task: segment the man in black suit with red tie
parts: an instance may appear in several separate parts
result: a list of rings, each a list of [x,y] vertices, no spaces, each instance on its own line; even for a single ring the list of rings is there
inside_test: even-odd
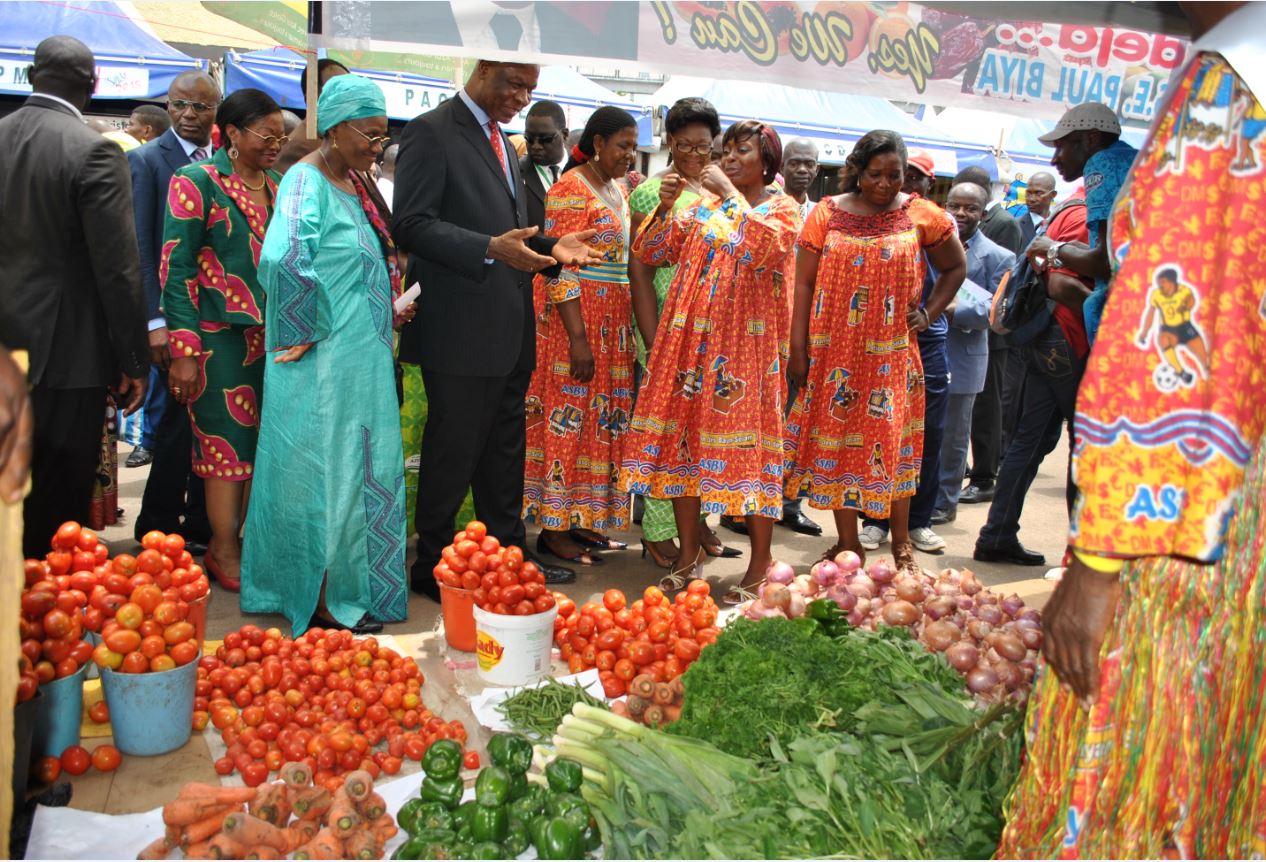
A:
[[[411,256],[410,280],[422,285],[417,317],[401,331],[400,360],[420,364],[429,407],[422,445],[415,522],[420,539],[410,581],[415,591],[438,598],[432,571],[454,532],[454,521],[469,486],[473,493],[477,515],[501,542],[527,548],[521,516],[525,457],[524,399],[535,362],[532,274],[560,265],[600,263],[601,257],[584,243],[595,232],[585,231],[555,239],[543,237],[528,221],[519,163],[500,124],[511,121],[529,102],[539,76],[538,66],[479,61],[463,89],[453,98],[408,123],[404,131],[397,160],[393,233],[400,248]],[[538,563],[550,583],[574,581],[574,571]]]

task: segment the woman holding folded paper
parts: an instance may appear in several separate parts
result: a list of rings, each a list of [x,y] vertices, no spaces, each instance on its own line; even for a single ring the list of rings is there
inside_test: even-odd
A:
[[[349,628],[358,634],[381,630],[381,622],[404,620],[407,608],[405,577],[405,512],[402,452],[394,374],[393,329],[413,314],[413,307],[394,315],[393,300],[401,294],[401,277],[391,236],[361,179],[388,140],[384,97],[376,85],[361,76],[343,75],[328,81],[317,104],[321,146],[286,173],[279,189],[276,214],[265,239],[259,265],[260,281],[267,293],[266,348],[272,358],[266,365],[264,403],[242,569],[242,610],[249,612],[282,612],[298,634],[312,625]]]

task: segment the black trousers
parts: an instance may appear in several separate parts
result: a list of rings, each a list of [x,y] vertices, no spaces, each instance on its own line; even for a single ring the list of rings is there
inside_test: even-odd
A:
[[[1021,351],[1015,348],[1008,347],[1006,351],[1008,355],[1001,387],[1001,452],[1005,455],[1009,445],[1010,438],[1016,428],[1023,399],[1025,382],[1027,374],[1027,365]]]
[[[421,371],[428,404],[428,413],[422,441],[415,518],[418,535],[417,556],[410,575],[416,587],[433,583],[432,569],[439,561],[442,549],[453,541],[454,522],[469,486],[472,492],[477,516],[503,545],[515,544],[526,549],[526,533],[522,518],[526,440],[524,401],[532,372],[531,356],[527,353],[508,377],[478,377],[437,372],[423,367]]]
[[[28,558],[42,558],[50,550],[50,541],[60,524],[68,519],[85,523],[89,514],[93,485],[100,456],[106,404],[106,388],[56,389],[36,386],[31,393],[34,423],[31,480],[31,491],[24,503],[23,553]]]
[[[1002,451],[1002,402],[1003,382],[1007,375],[1007,368],[1011,358],[1011,352],[994,333],[990,333],[990,351],[984,388],[976,397],[972,414],[971,446],[972,452],[970,478],[972,483],[986,487],[992,486],[997,477]]]
[[[206,513],[203,480],[192,473],[192,432],[187,407],[169,396],[154,433],[154,455],[142,500],[141,509],[135,521],[134,534],[138,540],[149,530],[158,530],[166,533],[177,532],[187,540],[206,542],[211,536]],[[160,371],[156,385],[166,388],[168,384],[167,374]]]

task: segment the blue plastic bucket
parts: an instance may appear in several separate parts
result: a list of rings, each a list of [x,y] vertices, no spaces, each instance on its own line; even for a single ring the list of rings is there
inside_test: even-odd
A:
[[[168,671],[127,674],[104,668],[101,672],[103,692],[109,709],[115,746],[124,754],[146,756],[162,754],[181,748],[190,738],[197,669],[197,659],[185,665]]]
[[[99,678],[99,671],[95,662],[90,659],[85,665],[86,669],[86,678],[90,680]],[[88,641],[94,648],[102,643],[100,635],[94,632],[89,631],[84,634]]]
[[[75,674],[48,682],[39,687],[42,695],[39,699],[39,715],[35,729],[31,751],[34,757],[60,756],[67,747],[79,744],[83,709],[83,685],[87,667],[81,667]]]

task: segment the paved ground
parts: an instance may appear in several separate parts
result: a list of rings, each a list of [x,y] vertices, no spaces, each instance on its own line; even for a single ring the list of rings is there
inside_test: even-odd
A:
[[[209,734],[197,734],[179,751],[156,758],[125,757],[123,765],[114,774],[89,773],[74,780],[72,807],[120,814],[151,809],[167,802],[185,780],[214,781],[212,746],[219,742]],[[428,680],[422,692],[428,707],[449,718],[462,718],[470,729],[476,725],[460,693],[470,690],[470,670],[450,661],[434,632],[440,607],[425,598],[411,595],[408,622],[386,626],[387,633],[410,645]],[[970,559],[974,541],[987,513],[986,505],[960,506],[958,522],[937,529],[949,544],[945,555],[919,555],[925,568],[971,567],[987,587],[1017,594],[1039,608],[1049,596],[1051,584],[1041,579],[1045,569],[978,564]],[[1063,491],[1066,451],[1062,444],[1043,466],[1027,500],[1021,540],[1056,564],[1063,551],[1067,527]],[[602,568],[580,570],[578,581],[563,590],[580,602],[613,586],[634,595],[663,574],[638,553],[639,533],[619,536],[631,545],[630,551],[609,553]],[[126,511],[121,523],[102,531],[114,554],[134,550],[131,522],[138,510],[148,468],[120,468],[120,506]],[[235,597],[214,584],[209,610],[207,637],[215,640],[249,620],[263,626],[287,628],[283,617],[241,614]],[[801,569],[811,564],[829,540],[811,539],[776,527],[775,555]],[[744,570],[743,559],[710,560],[703,571],[715,588],[737,582]],[[747,539],[721,530],[724,541],[742,548]],[[806,509],[820,523],[831,524],[829,514]],[[107,740],[84,740],[88,749]],[[475,732],[471,741],[477,744],[482,735]],[[887,545],[878,553],[891,553]],[[120,463],[128,452],[123,446]]]

